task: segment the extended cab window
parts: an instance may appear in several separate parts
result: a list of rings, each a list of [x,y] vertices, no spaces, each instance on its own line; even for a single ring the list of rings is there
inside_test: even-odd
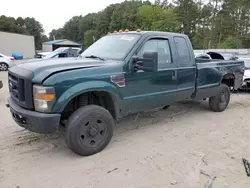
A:
[[[185,38],[181,37],[174,37],[174,42],[175,40],[176,47],[178,54],[179,61],[182,63],[186,63],[185,62],[189,63],[191,59],[190,56],[189,49],[187,44]]]
[[[148,41],[147,41],[141,49],[138,54],[139,57],[143,57],[143,53],[146,51],[153,51],[158,52],[158,68],[161,69],[167,68],[167,64],[171,63],[172,61],[171,53],[170,50],[169,41],[166,39],[152,39]]]
[[[84,51],[81,55],[83,57],[88,56],[92,56],[92,55],[100,57],[104,59],[112,59],[119,60],[123,59],[132,48],[141,36],[137,34],[116,34],[112,35],[108,35],[103,37],[97,41]]]

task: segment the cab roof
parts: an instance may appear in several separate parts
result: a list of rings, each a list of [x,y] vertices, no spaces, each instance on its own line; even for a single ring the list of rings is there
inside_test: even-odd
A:
[[[127,31],[129,32],[122,31],[124,32],[110,33],[111,35],[130,34],[146,35],[149,36],[153,35],[157,35],[161,36],[159,35],[163,36],[161,35],[170,36],[186,36],[185,34],[177,33],[169,32],[153,31]]]

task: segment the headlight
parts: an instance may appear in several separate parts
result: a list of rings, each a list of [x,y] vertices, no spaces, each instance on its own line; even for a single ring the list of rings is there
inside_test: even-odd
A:
[[[41,112],[50,112],[52,106],[56,98],[55,93],[55,91],[53,87],[47,87],[34,85],[33,88],[34,106],[36,111]]]

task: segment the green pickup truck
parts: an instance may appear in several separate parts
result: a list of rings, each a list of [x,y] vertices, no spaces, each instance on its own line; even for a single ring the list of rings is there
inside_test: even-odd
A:
[[[79,155],[86,156],[98,153],[106,147],[112,138],[115,121],[129,115],[150,109],[164,107],[186,99],[200,100],[209,98],[209,107],[216,112],[221,112],[226,109],[230,100],[230,88],[239,88],[242,83],[244,71],[244,61],[223,60],[195,58],[191,42],[186,35],[177,33],[136,31],[134,32],[124,32],[108,34],[97,41],[76,58],[54,59],[22,63],[9,69],[8,75],[9,85],[9,95],[7,104],[13,117],[17,124],[31,131],[39,133],[49,133],[54,131],[62,124],[66,129],[66,143],[71,150]]]

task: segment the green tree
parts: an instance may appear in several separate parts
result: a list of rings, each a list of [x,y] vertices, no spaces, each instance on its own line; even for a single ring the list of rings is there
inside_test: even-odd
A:
[[[42,35],[41,38],[41,43],[46,42],[49,40],[47,36],[46,35]]]
[[[35,39],[35,43],[36,49],[41,49],[42,37],[42,36],[44,32],[44,30],[42,24],[34,19],[35,18],[33,18],[28,17],[24,19],[24,26],[27,31],[28,31],[29,35],[35,36],[34,37]]]
[[[137,29],[136,18],[137,10],[142,4],[142,2],[133,0],[134,1],[126,1],[120,4],[117,4],[114,9],[113,14],[112,14],[110,23],[109,28],[111,31],[123,29],[123,30],[127,29],[134,30],[132,29]]]
[[[63,35],[62,39],[63,38],[77,42],[79,42],[83,41],[82,36],[83,36],[80,26],[81,26],[82,18],[84,17],[80,16],[76,16],[72,17],[68,22],[67,21],[63,27]]]
[[[153,26],[153,23],[158,21],[162,18],[164,13],[162,12],[164,11],[160,6],[144,5],[140,7],[137,12],[137,23],[140,28],[144,30],[152,30]]]
[[[218,48],[229,49],[235,49],[242,48],[243,44],[242,46],[242,41],[239,39],[235,37],[229,36],[229,37],[225,39],[226,40],[222,42],[218,47]]]
[[[92,44],[97,40],[99,36],[99,32],[96,30],[89,30],[85,32],[84,35],[84,48],[86,48],[90,46]]]
[[[113,14],[114,10],[117,5],[115,5],[113,4],[109,6],[102,11],[97,14],[96,25],[96,30],[101,34],[99,35],[104,35],[108,33],[109,31],[110,21],[111,23],[112,18],[111,18]]]
[[[11,19],[10,18],[3,15],[0,18],[0,31],[11,32],[17,33],[18,31],[18,27],[15,22],[15,20]]]
[[[151,29],[154,30],[159,31],[176,32],[180,32],[180,22],[179,22],[177,14],[175,13],[173,9],[167,9],[162,11],[160,18],[158,21],[153,21]]]
[[[65,23],[64,27],[56,30],[51,30],[50,39],[54,38],[64,38],[72,40],[76,42],[85,43],[85,34],[87,34],[87,44],[91,44],[91,40],[88,36],[89,30],[97,32],[95,36],[100,37],[107,34],[110,31],[123,29],[135,30],[139,28],[146,30],[152,30],[178,32],[184,33],[188,35],[192,41],[194,47],[202,49],[226,46],[231,46],[228,41],[241,41],[242,45],[239,44],[236,46],[249,47],[250,9],[250,0],[163,0],[148,1],[137,0],[132,0],[110,5],[100,12],[89,14],[85,16],[75,16]],[[21,33],[27,32],[24,26],[22,19],[14,20],[11,18],[2,25],[0,23],[0,28],[11,30]],[[237,40],[230,39],[233,35]],[[10,26],[5,26],[7,22]]]
[[[58,28],[60,29],[53,29],[49,34],[49,40],[53,40],[64,39],[65,37],[63,28]]]
[[[176,6],[175,10],[178,15],[182,26],[182,30],[183,32],[191,37],[192,36],[191,34],[196,32],[197,20],[199,16],[198,5],[192,0],[176,0],[174,2]]]

